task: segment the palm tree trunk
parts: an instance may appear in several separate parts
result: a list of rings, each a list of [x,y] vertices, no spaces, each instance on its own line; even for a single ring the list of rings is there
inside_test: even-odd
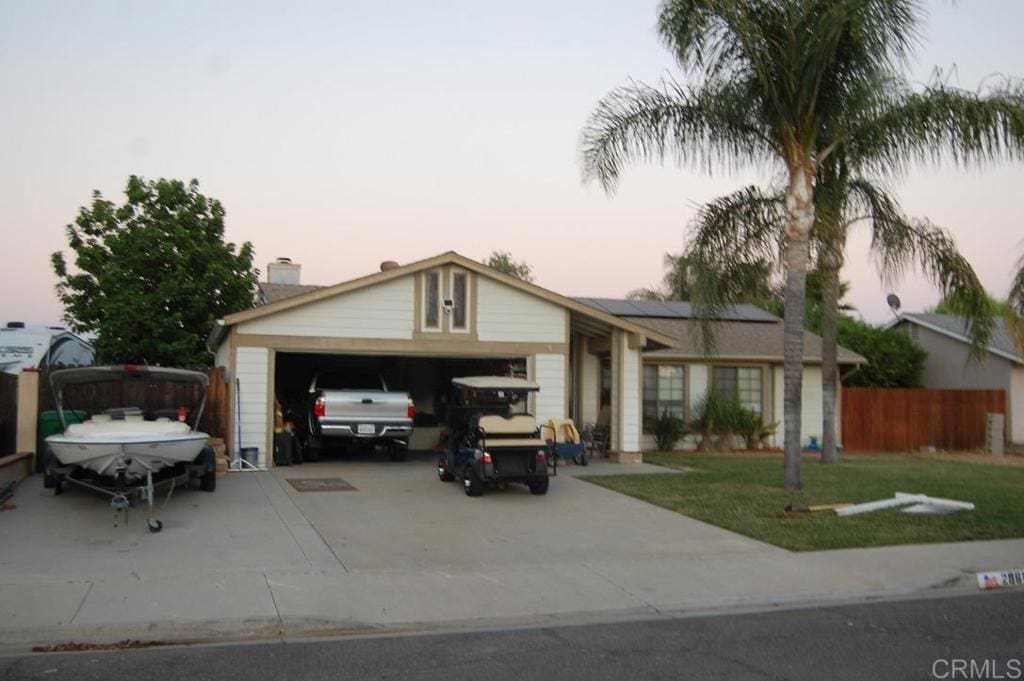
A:
[[[801,452],[801,426],[805,307],[806,303],[806,273],[809,257],[809,237],[814,221],[813,188],[814,171],[804,166],[795,166],[790,169],[790,179],[786,194],[786,206],[788,222],[786,246],[786,281],[784,331],[784,486],[787,490],[798,490],[803,488]]]
[[[822,288],[822,398],[823,420],[821,463],[835,463],[839,459],[836,439],[838,375],[837,348],[838,338],[838,302],[840,287],[840,265],[837,260],[838,245],[833,245],[824,259],[821,270]]]

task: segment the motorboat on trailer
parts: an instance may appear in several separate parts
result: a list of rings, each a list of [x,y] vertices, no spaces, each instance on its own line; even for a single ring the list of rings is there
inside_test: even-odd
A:
[[[117,365],[65,369],[51,372],[50,381],[63,432],[44,439],[55,461],[47,466],[45,485],[59,493],[66,481],[112,496],[111,506],[120,510],[130,506],[132,496],[137,495],[147,502],[150,510],[149,530],[157,532],[163,525],[152,519],[154,485],[167,481],[175,482],[199,479],[202,489],[213,492],[216,482],[214,462],[202,460],[209,436],[195,429],[203,412],[208,376],[202,372],[171,368],[130,365]],[[183,409],[177,421],[164,415],[146,421],[142,409],[134,407],[109,409],[92,415],[82,422],[68,424],[65,408],[65,389],[69,387],[113,382],[157,384],[174,383],[198,384],[201,389],[200,405],[188,415]],[[183,419],[191,415],[192,425]]]

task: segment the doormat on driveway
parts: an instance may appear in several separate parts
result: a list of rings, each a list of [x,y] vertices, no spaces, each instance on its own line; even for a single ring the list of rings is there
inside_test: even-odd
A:
[[[285,478],[298,492],[348,491],[353,491],[357,489],[342,478]]]

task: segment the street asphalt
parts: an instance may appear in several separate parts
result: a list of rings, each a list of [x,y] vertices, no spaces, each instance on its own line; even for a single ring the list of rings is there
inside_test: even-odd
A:
[[[977,593],[966,596],[717,616],[669,618],[606,624],[408,636],[386,636],[295,642],[145,649],[129,651],[23,655],[0,659],[0,678],[11,680],[44,679],[48,681],[99,679],[118,681],[223,679],[249,681],[360,679],[525,681],[531,679],[577,679],[619,681],[641,679],[753,679],[804,680],[1015,679],[1024,668],[1024,593]]]

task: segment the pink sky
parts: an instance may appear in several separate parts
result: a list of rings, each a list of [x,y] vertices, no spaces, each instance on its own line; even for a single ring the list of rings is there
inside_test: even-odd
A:
[[[113,1],[82,4],[0,1],[0,82],[6,97],[0,115],[4,163],[0,165],[0,223],[2,227],[0,319],[54,324],[61,316],[48,254],[66,246],[64,229],[95,188],[117,201],[128,174],[200,180],[203,192],[225,203],[229,240],[254,242],[258,267],[281,255],[303,264],[303,283],[329,284],[375,271],[380,260],[414,261],[449,249],[480,260],[493,250],[506,250],[534,267],[537,284],[570,295],[618,296],[661,279],[663,252],[681,250],[694,206],[750,182],[769,181],[767,174],[705,176],[687,169],[640,167],[627,170],[614,197],[581,183],[577,143],[580,130],[598,97],[631,78],[652,82],[676,68],[654,35],[656,2],[478,3],[302,3],[298,8],[282,3],[154,3]],[[948,226],[985,283],[996,295],[1006,295],[1013,265],[1024,250],[1024,168],[1005,164],[985,171],[921,168],[894,185],[908,212]],[[1018,0],[988,0],[982,3],[936,3],[914,76],[923,82],[933,66],[956,69],[953,81],[971,89],[992,72],[1024,76],[1024,57],[1017,35],[1024,9]],[[935,289],[917,276],[883,289],[866,255],[866,237],[854,236],[843,276],[853,284],[849,300],[869,321],[886,320],[885,293],[898,292],[907,311],[935,303]]]

